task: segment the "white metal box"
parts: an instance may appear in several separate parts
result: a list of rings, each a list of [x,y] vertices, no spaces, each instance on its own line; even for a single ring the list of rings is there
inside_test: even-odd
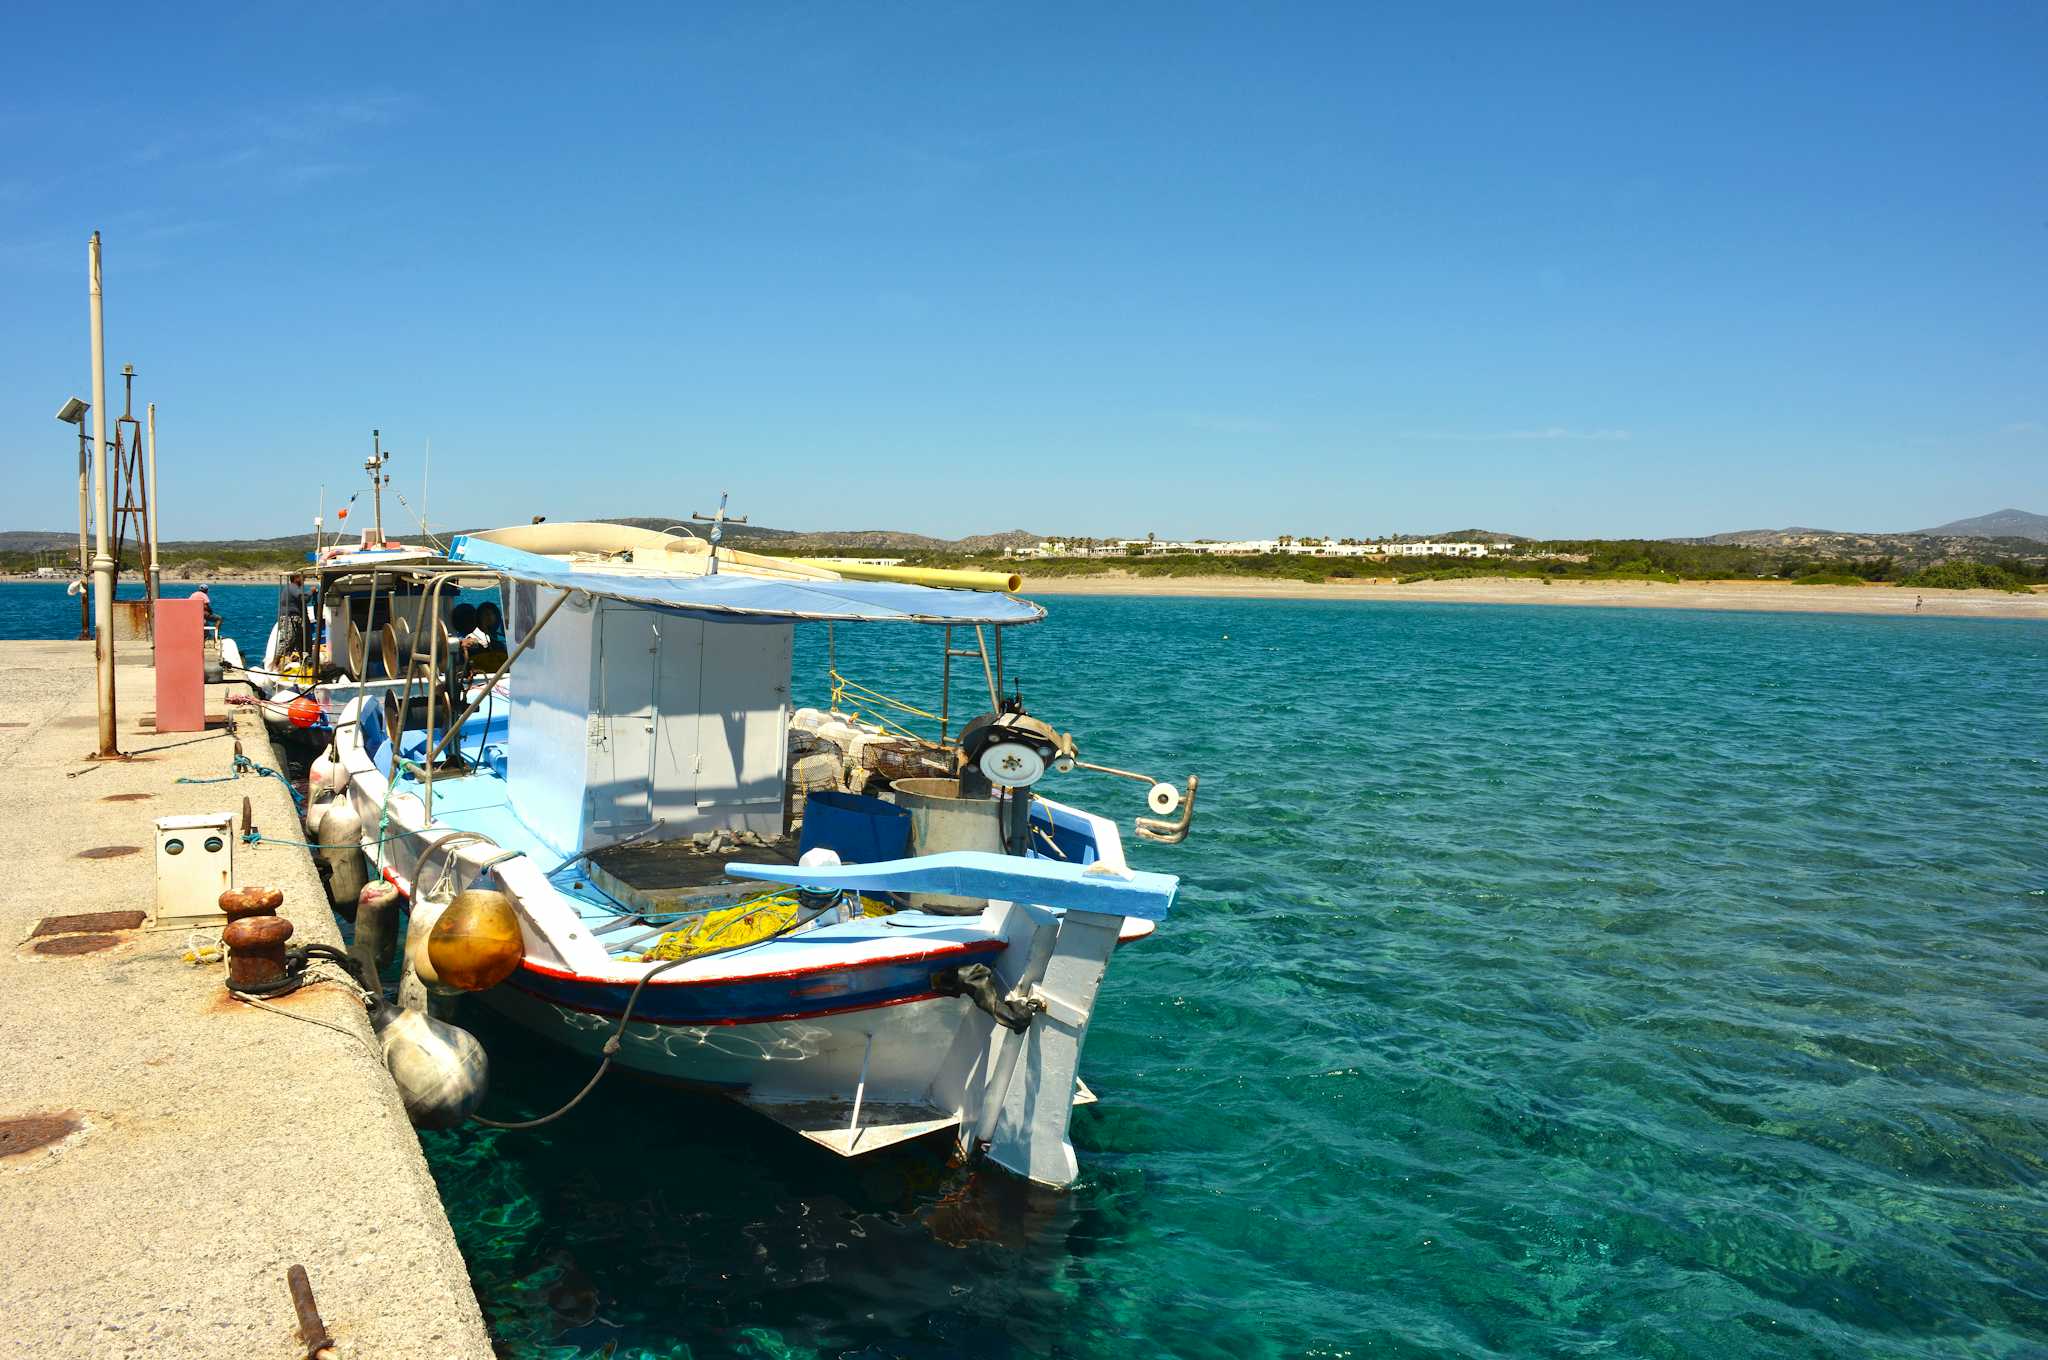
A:
[[[182,928],[224,924],[225,918],[218,905],[219,895],[233,885],[234,848],[233,813],[223,813],[164,817],[156,820],[157,895],[150,929]]]

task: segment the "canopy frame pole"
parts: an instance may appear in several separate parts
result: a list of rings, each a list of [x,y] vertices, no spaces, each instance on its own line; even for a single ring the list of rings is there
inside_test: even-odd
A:
[[[1000,707],[1000,694],[995,673],[991,665],[987,640],[984,631],[983,625],[978,624],[974,626],[977,644],[990,694],[991,710]]]
[[[484,700],[524,653],[562,605],[576,592],[570,589],[563,589],[560,595],[528,630],[518,645],[500,666],[483,689],[482,696],[469,702],[439,741],[434,744],[428,754],[427,767],[431,774],[434,761],[451,736],[482,704]]]
[[[442,629],[439,625],[441,592],[446,581],[452,578],[452,573],[437,573],[422,598],[416,617],[429,612],[436,625],[428,630],[428,659],[426,679],[428,753],[424,763],[423,788],[424,814],[423,830],[433,824],[433,789],[434,771],[440,751],[440,743],[434,743],[436,698],[440,689],[441,672],[439,654]],[[409,656],[406,660],[408,684],[417,664]]]

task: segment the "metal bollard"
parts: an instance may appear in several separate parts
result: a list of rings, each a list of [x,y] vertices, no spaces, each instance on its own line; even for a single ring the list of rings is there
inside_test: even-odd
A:
[[[283,896],[281,890],[267,887],[245,885],[241,888],[224,891],[218,898],[218,905],[227,918],[227,924],[252,917],[274,915],[276,908],[282,904]]]
[[[286,983],[286,944],[294,930],[289,920],[272,915],[256,914],[234,921],[223,931],[223,939],[228,949],[228,986],[230,990],[261,995],[282,989]]]

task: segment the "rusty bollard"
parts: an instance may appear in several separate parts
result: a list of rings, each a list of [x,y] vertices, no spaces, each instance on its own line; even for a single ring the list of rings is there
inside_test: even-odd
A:
[[[283,902],[283,892],[275,888],[245,885],[241,888],[224,891],[218,898],[218,906],[227,918],[227,924],[231,925],[239,920],[262,915],[272,915]]]
[[[228,950],[228,986],[230,990],[261,995],[281,989],[286,981],[286,944],[293,932],[292,924],[283,918],[261,913],[245,916],[230,923],[222,935]]]

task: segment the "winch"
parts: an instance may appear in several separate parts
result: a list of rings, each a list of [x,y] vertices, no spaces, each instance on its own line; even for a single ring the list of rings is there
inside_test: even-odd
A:
[[[1142,838],[1172,844],[1185,839],[1190,826],[1198,778],[1189,775],[1186,791],[1145,774],[1078,759],[1072,734],[1063,733],[1026,712],[1020,695],[1002,697],[997,709],[969,721],[957,741],[961,752],[960,797],[993,797],[997,789],[1030,789],[1050,768],[1063,773],[1079,768],[1148,784],[1147,806],[1157,816],[1137,818],[1135,828]],[[1009,843],[1022,844],[1027,838],[1023,823],[1028,816],[1028,801],[1021,801]],[[1160,820],[1180,813],[1175,821]]]
[[[1029,788],[1041,779],[1048,768],[1071,769],[1075,762],[1072,735],[1056,731],[1051,725],[1026,713],[1020,696],[1004,697],[998,709],[971,720],[962,731],[958,742],[962,753],[961,794],[966,797],[991,797],[995,789]]]

